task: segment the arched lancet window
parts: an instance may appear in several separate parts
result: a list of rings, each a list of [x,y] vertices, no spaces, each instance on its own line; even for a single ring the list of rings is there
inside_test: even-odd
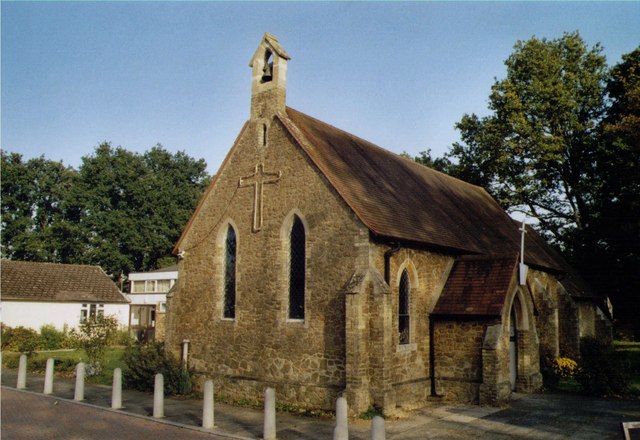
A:
[[[290,258],[289,287],[289,319],[304,319],[305,315],[305,262],[306,258],[305,239],[305,233],[304,226],[299,217],[294,216],[290,238]]]
[[[399,286],[399,344],[410,344],[410,309],[409,305],[410,297],[410,280],[406,269],[401,274]]]
[[[224,318],[235,319],[236,285],[236,258],[237,248],[236,235],[233,228],[230,224],[228,227],[225,244],[225,258],[224,262],[225,266],[224,287]]]
[[[267,126],[266,124],[262,124],[262,146],[266,146],[267,144]]]

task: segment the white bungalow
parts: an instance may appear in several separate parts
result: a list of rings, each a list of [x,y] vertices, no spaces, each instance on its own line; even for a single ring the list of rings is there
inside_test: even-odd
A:
[[[42,325],[51,324],[61,331],[64,327],[77,328],[79,323],[88,317],[101,314],[115,316],[122,328],[128,326],[129,301],[100,266],[30,262],[6,260],[0,260],[0,271],[1,319],[3,324],[13,327],[21,326],[39,330]]]

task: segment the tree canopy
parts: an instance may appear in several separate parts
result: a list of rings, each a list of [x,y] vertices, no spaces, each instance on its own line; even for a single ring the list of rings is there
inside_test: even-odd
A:
[[[210,178],[206,172],[206,164],[203,159],[196,160],[181,152],[172,154],[159,145],[141,155],[104,143],[95,148],[94,154],[82,158],[82,163],[77,171],[58,162],[48,160],[42,157],[24,162],[19,154],[2,152],[2,257],[22,260],[88,264],[97,264],[112,275],[158,268],[159,262],[167,262],[172,248],[198,202]]]
[[[462,141],[454,144],[444,158],[432,159],[427,151],[417,158],[418,162],[429,162],[447,173],[484,187],[510,212],[519,212],[535,220],[535,227],[570,260],[596,288],[613,299],[618,316],[629,318],[638,313],[637,294],[640,289],[640,128],[640,48],[624,56],[620,64],[609,68],[599,43],[590,48],[576,31],[553,40],[533,38],[515,43],[513,53],[505,60],[506,78],[494,81],[489,98],[489,115],[482,117],[466,113],[456,125]]]

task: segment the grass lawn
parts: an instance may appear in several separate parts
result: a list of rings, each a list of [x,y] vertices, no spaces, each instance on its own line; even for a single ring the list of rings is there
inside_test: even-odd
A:
[[[87,356],[83,350],[56,350],[54,351],[44,351],[36,352],[27,362],[27,367],[28,371],[33,372],[44,373],[46,361],[49,357],[55,359],[55,363],[54,370],[57,375],[71,377],[74,375],[75,367],[79,362],[87,362]],[[101,374],[96,376],[87,377],[87,381],[91,383],[110,385],[112,384],[112,373],[114,369],[123,367],[122,359],[124,352],[124,348],[120,347],[109,347],[105,354],[105,361],[103,370]],[[19,353],[3,353],[3,364],[9,368],[17,368],[18,365]]]
[[[624,354],[629,361],[631,369],[630,389],[631,393],[637,396],[640,396],[640,342],[633,342],[617,341],[614,343],[616,351]]]

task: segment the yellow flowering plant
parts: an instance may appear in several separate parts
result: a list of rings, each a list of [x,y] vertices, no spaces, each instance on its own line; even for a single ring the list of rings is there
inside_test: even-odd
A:
[[[578,371],[578,366],[577,362],[569,358],[563,357],[553,359],[552,367],[554,372],[559,378],[564,379],[572,379]]]

